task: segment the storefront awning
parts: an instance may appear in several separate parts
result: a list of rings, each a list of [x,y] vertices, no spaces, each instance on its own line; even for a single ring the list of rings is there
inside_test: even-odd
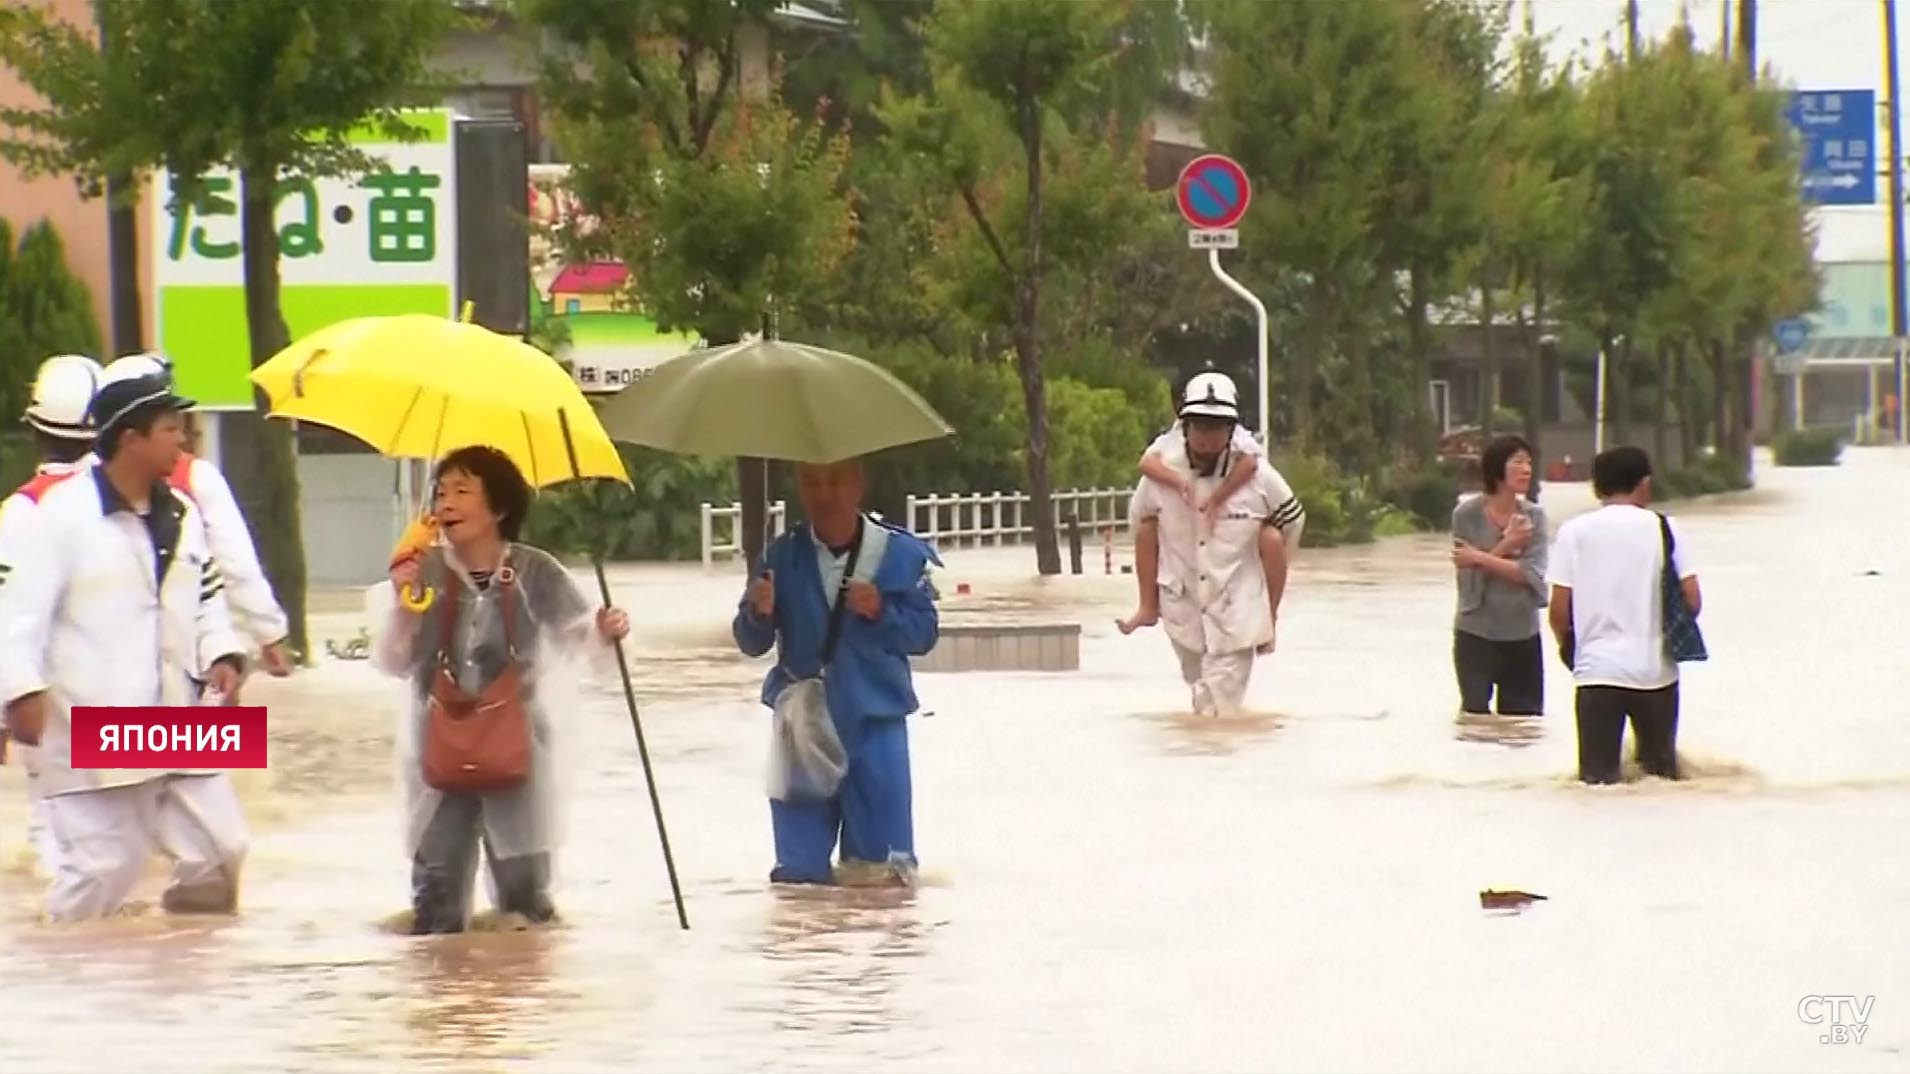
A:
[[[1799,351],[1787,357],[1795,361],[1800,358],[1805,366],[1811,368],[1832,368],[1842,366],[1894,366],[1897,356],[1897,340],[1887,336],[1813,338],[1808,340]]]

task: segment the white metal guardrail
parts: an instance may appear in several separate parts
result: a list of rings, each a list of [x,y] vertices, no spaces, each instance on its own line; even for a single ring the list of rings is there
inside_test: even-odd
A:
[[[907,529],[942,548],[993,546],[1021,543],[1033,535],[1028,495],[1022,491],[908,496],[903,524]],[[1053,495],[1057,524],[1065,529],[1069,516],[1076,518],[1086,534],[1098,534],[1104,529],[1127,530],[1131,486],[1064,490]],[[722,506],[701,504],[702,562],[709,567],[716,558],[740,555],[740,502]],[[778,535],[787,529],[787,502],[778,500],[771,508],[772,531]]]

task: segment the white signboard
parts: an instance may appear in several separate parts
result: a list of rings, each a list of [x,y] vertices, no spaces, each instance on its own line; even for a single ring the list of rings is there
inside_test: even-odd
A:
[[[1190,249],[1233,249],[1239,246],[1239,234],[1237,229],[1214,230],[1202,229],[1190,229],[1189,234]]]
[[[370,134],[356,145],[387,164],[389,171],[340,178],[290,179],[281,183],[275,215],[280,243],[281,304],[293,340],[351,317],[421,312],[450,317],[456,313],[456,169],[450,112],[435,111],[416,114],[409,121],[428,130],[426,140],[412,144],[378,141]],[[245,315],[239,181],[235,172],[224,167],[209,173],[195,203],[171,209],[172,177],[164,171],[154,176],[151,243],[156,339],[174,364],[181,392],[208,409],[250,409],[253,405],[249,335]]]

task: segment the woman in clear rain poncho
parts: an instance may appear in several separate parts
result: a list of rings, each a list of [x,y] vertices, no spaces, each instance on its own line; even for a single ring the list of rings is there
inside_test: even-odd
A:
[[[390,611],[374,618],[385,628],[373,645],[373,661],[385,673],[408,680],[410,689],[397,740],[408,852],[412,860],[413,934],[456,932],[467,927],[480,841],[488,858],[491,895],[496,909],[542,924],[555,916],[549,891],[560,830],[561,794],[573,768],[558,759],[575,707],[576,660],[606,661],[628,629],[627,616],[612,607],[593,610],[567,571],[548,552],[517,543],[533,490],[507,455],[489,447],[466,447],[447,454],[436,466],[433,515],[440,541],[394,558]],[[446,712],[482,713],[514,675],[523,719],[529,726],[527,763],[504,767],[509,777],[473,786],[445,768]],[[421,587],[435,594],[423,609],[404,595]],[[451,757],[495,761],[497,750]],[[505,730],[523,744],[522,722]],[[466,698],[465,705],[435,699],[448,696]]]

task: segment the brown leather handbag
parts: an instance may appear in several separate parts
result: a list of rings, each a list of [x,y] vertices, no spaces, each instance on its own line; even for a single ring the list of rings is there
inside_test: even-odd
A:
[[[521,670],[513,636],[515,573],[503,565],[493,578],[502,593],[501,605],[509,658],[503,670],[476,695],[461,689],[450,667],[458,604],[456,585],[446,585],[441,595],[442,641],[428,699],[422,761],[424,780],[432,787],[448,793],[481,794],[512,790],[526,783],[531,769],[532,747],[531,724],[523,703]]]

